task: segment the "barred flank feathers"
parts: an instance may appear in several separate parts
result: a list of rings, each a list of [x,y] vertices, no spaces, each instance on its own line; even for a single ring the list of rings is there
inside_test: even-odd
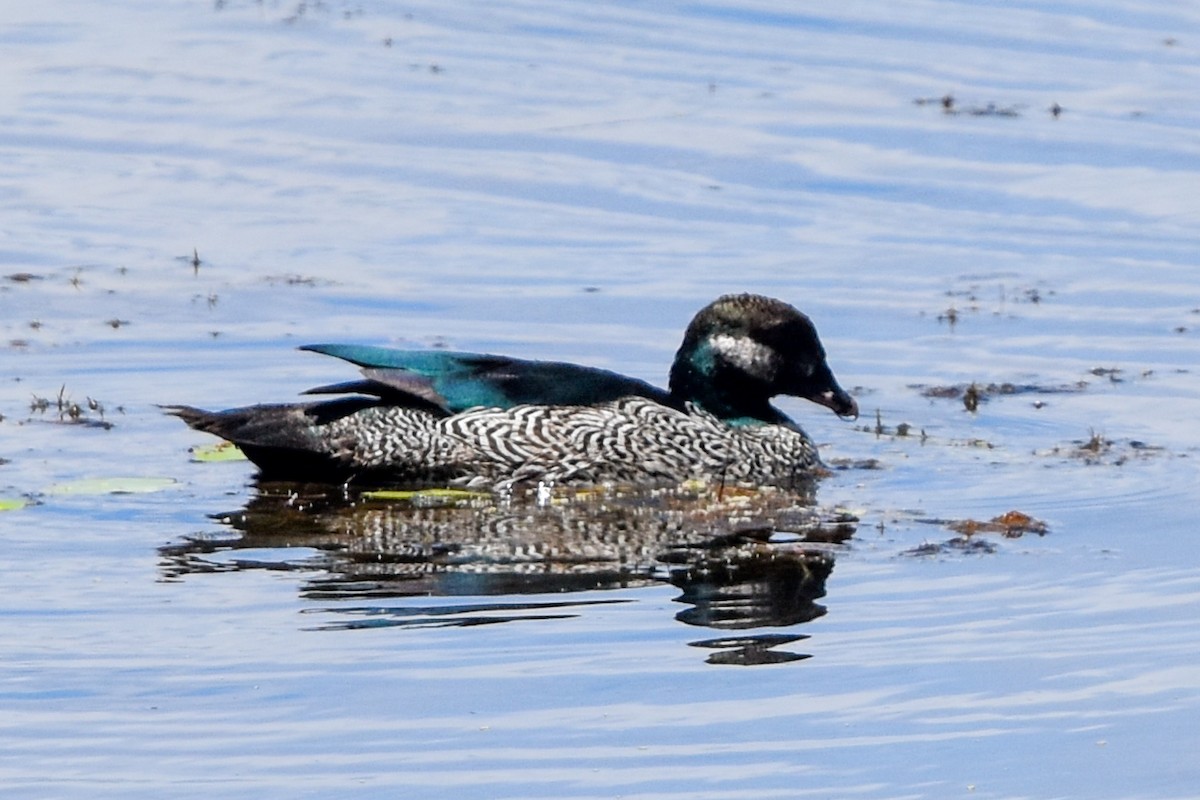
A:
[[[685,413],[638,396],[592,406],[521,405],[509,409],[479,408],[443,418],[415,408],[373,407],[322,426],[318,434],[339,459],[363,469],[394,471],[398,475],[445,474],[502,484],[514,481],[646,481],[715,477],[727,480],[786,484],[819,464],[815,447],[801,431],[776,425],[731,427],[694,406]]]

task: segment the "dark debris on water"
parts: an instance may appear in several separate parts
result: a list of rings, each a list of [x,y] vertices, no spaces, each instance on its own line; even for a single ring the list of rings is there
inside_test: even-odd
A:
[[[111,429],[115,425],[106,418],[106,406],[98,400],[88,395],[82,402],[74,400],[63,383],[55,396],[47,397],[34,394],[28,407],[32,419],[35,414],[39,420],[57,423],[77,425],[94,428]],[[124,414],[124,406],[119,406],[115,408],[118,414]]]
[[[950,554],[979,554],[983,555],[995,553],[998,549],[995,543],[984,538],[983,534],[996,534],[1004,538],[1019,538],[1027,534],[1043,536],[1049,533],[1049,528],[1044,522],[1017,510],[1012,510],[987,521],[981,521],[971,518],[959,519],[921,518],[917,522],[941,526],[959,534],[942,542],[926,542],[901,554],[909,556],[932,556]]]
[[[1058,394],[1083,392],[1088,386],[1087,381],[1078,381],[1074,383],[1050,385],[1045,384],[977,383],[927,386],[922,384],[912,384],[907,387],[919,391],[922,396],[935,399],[962,399],[968,410],[976,410],[979,404],[987,401],[993,397],[1030,394]]]
[[[1134,439],[1120,440],[1111,439],[1101,433],[1092,430],[1086,439],[1075,440],[1065,445],[1056,446],[1044,451],[1038,451],[1039,455],[1070,458],[1088,465],[1101,465],[1120,466],[1134,459],[1144,459],[1167,453],[1165,448]]]

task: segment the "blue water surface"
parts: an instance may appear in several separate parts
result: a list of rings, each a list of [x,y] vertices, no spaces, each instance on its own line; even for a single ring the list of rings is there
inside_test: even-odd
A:
[[[896,798],[1192,797],[1198,784],[1200,686],[1196,525],[1200,211],[1195,164],[1200,21],[1191,10],[1137,2],[853,4],[788,11],[761,2],[634,4],[206,1],[65,2],[7,7],[0,16],[7,76],[0,83],[0,499],[31,504],[0,512],[0,788],[11,797]],[[763,291],[811,314],[842,384],[854,390],[864,415],[853,424],[795,400],[781,399],[837,467],[817,490],[821,508],[858,519],[852,538],[823,546],[833,565],[809,621],[724,628],[659,568],[597,577],[593,588],[514,569],[505,580],[464,570],[411,595],[371,595],[320,536],[237,527],[260,495],[248,463],[193,463],[188,449],[210,443],[156,407],[181,402],[210,407],[290,399],[307,387],[353,378],[344,365],[293,348],[319,340],[478,350],[597,364],[662,384],[686,322],[706,302],[727,291]],[[1046,524],[1045,535],[955,532],[1013,510]],[[718,663],[737,636],[774,637],[769,663]],[[959,396],[970,383],[993,387],[973,414]]]

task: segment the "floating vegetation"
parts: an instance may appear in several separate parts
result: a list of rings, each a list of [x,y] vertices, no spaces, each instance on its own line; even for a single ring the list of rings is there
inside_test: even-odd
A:
[[[836,470],[842,471],[849,470],[878,470],[883,469],[882,462],[875,458],[856,459],[846,458],[835,458],[825,461],[829,466]]]
[[[900,422],[893,426],[884,425],[881,410],[877,408],[874,424],[856,426],[855,430],[872,434],[878,437],[887,436],[895,438],[914,438],[923,443],[929,438],[923,427],[918,432],[914,432],[914,426],[907,422]]]
[[[1094,430],[1090,430],[1087,439],[1075,440],[1066,445],[1057,446],[1044,451],[1037,451],[1037,455],[1072,458],[1088,465],[1105,465],[1120,466],[1133,459],[1144,459],[1165,453],[1165,448],[1148,444],[1142,441],[1133,439],[1115,441]]]
[[[937,316],[938,322],[947,322],[952,330],[958,321],[958,310],[952,306]]]
[[[215,293],[208,293],[207,295],[201,294],[196,294],[192,296],[191,301],[194,304],[201,301],[205,302],[209,310],[215,309],[219,301],[219,296]]]
[[[969,537],[984,533],[998,533],[1007,538],[1017,538],[1027,533],[1042,535],[1048,534],[1048,528],[1045,523],[1019,511],[1013,510],[985,522],[969,519],[954,521],[947,524],[950,529]]]
[[[100,478],[89,478],[51,486],[44,492],[49,495],[78,495],[83,496],[117,494],[139,494],[156,492],[176,486],[178,482],[174,478],[158,477],[104,477]]]
[[[82,404],[72,399],[64,383],[54,399],[33,394],[29,406],[29,412],[43,417],[53,410],[57,410],[57,419],[46,420],[60,423],[75,424],[96,428],[111,429],[113,424],[105,419],[105,407],[100,401],[88,396]],[[118,405],[117,411],[124,414],[124,408]]]
[[[314,277],[295,274],[286,274],[282,275],[273,275],[264,277],[263,280],[270,285],[303,286],[314,287],[320,285],[325,286],[332,285],[332,282],[319,279]]]
[[[220,443],[189,448],[192,462],[205,463],[236,461],[243,461],[248,460],[239,448],[231,442],[221,441]]]
[[[0,512],[7,511],[19,510],[33,504],[33,501],[26,498],[4,498],[0,497]]]
[[[978,117],[987,116],[1013,118],[1020,116],[1021,110],[1026,107],[1022,104],[1010,105],[1000,105],[991,101],[983,105],[959,106],[955,97],[949,93],[938,98],[923,97],[915,98],[914,104],[920,106],[940,106],[945,115],[962,115]]]
[[[194,247],[191,255],[176,256],[175,261],[184,262],[192,267],[194,276],[198,275],[199,267],[205,263],[201,259],[198,254],[198,248]]]
[[[1023,304],[1038,305],[1056,294],[1054,290],[1036,286],[1026,287],[1015,287],[1000,283],[991,285],[972,284],[964,289],[949,289],[944,294],[954,300],[951,305],[942,311],[936,313],[935,318],[939,323],[946,323],[952,331],[967,314],[978,314],[987,311],[996,316],[1002,315],[1009,304]],[[930,312],[921,311],[921,316],[927,316]]]
[[[1095,367],[1088,372],[1092,375],[1099,377],[1107,377],[1111,383],[1122,383],[1124,379],[1120,377],[1122,370],[1116,367]]]
[[[979,521],[971,518],[956,520],[925,518],[915,521],[947,527],[960,535],[942,542],[926,542],[901,554],[908,556],[933,556],[953,553],[962,554],[992,554],[998,550],[996,544],[980,537],[984,534],[997,534],[1005,538],[1018,538],[1026,534],[1045,535],[1050,531],[1045,523],[1017,510],[1013,510],[986,521]]]
[[[961,399],[968,411],[976,411],[979,405],[997,396],[1032,394],[1053,394],[1076,393],[1084,391],[1088,385],[1088,381],[1078,381],[1070,384],[1049,385],[1045,384],[979,383],[928,386],[921,384],[910,384],[908,388],[916,390],[924,397],[938,399]]]
[[[956,553],[966,555],[987,555],[995,553],[998,549],[996,545],[983,539],[973,539],[965,537],[956,537],[941,543],[927,542],[902,552],[900,555],[924,557]]]
[[[981,396],[979,389],[975,383],[971,383],[969,387],[963,392],[963,403],[966,410],[972,413],[977,412]]]

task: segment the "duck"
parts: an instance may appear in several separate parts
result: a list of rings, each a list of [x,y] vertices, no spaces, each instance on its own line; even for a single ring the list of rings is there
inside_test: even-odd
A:
[[[670,369],[667,389],[612,371],[584,365],[442,350],[406,350],[356,344],[312,344],[299,349],[337,358],[360,367],[361,379],[313,388],[304,393],[324,398],[306,402],[262,404],[211,412],[183,404],[162,407],[194,429],[234,443],[259,469],[259,479],[326,483],[437,485],[510,490],[517,485],[598,484],[662,485],[693,480],[783,486],[809,481],[824,469],[815,445],[803,429],[770,402],[779,394],[807,399],[849,420],[858,417],[857,402],[836,381],[812,320],[788,303],[754,293],[721,296],[698,312],[688,326]]]

